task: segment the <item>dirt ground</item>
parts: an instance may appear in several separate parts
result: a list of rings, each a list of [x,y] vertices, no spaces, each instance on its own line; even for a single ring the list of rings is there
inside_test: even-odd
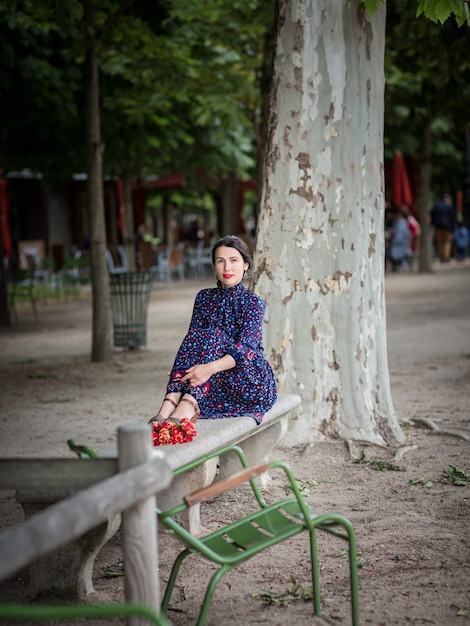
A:
[[[394,404],[408,438],[401,452],[366,447],[366,461],[387,461],[404,467],[406,471],[378,471],[370,464],[353,464],[363,448],[356,446],[351,454],[343,443],[320,442],[293,449],[279,448],[274,456],[287,460],[307,491],[307,500],[316,512],[336,511],[347,516],[355,526],[362,565],[360,572],[361,623],[377,626],[416,624],[453,625],[470,624],[469,487],[443,482],[444,473],[451,467],[470,473],[470,262],[435,265],[433,274],[423,275],[407,272],[386,275],[389,363]],[[41,304],[37,325],[29,309],[20,310],[18,323],[11,329],[0,331],[0,456],[5,457],[23,456],[54,457],[70,456],[65,442],[69,437],[99,449],[115,440],[117,426],[147,419],[154,413],[165,389],[167,371],[188,323],[195,291],[208,283],[193,282],[154,287],[149,308],[147,349],[131,352],[116,349],[112,363],[91,364],[91,306],[89,296],[65,302]],[[313,618],[311,601],[267,604],[262,598],[264,591],[286,594],[292,587],[292,579],[307,589],[310,581],[307,535],[297,536],[224,576],[217,588],[207,624],[274,624],[350,624],[346,547],[334,538],[320,536],[323,617]],[[176,626],[194,625],[211,566],[190,556],[174,594],[168,618]],[[122,563],[120,532],[97,556],[92,601],[118,600],[123,598],[123,578],[104,575],[110,568],[118,571]],[[242,487],[234,493],[219,497],[203,509],[202,524],[211,529],[222,519],[246,509],[247,491]],[[0,585],[0,600],[29,601],[28,574],[26,570]],[[11,491],[0,493],[0,528],[5,528],[22,520],[22,512]],[[166,582],[176,547],[167,539],[160,541],[161,588]],[[285,481],[273,475],[265,495],[267,499],[285,494]]]

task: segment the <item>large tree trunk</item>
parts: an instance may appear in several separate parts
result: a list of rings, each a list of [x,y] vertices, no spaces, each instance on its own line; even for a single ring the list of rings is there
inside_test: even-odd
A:
[[[91,269],[93,304],[92,339],[92,348],[91,361],[98,362],[110,360],[112,356],[111,333],[111,315],[108,272],[105,258],[106,238],[103,192],[102,157],[103,147],[100,124],[98,43],[96,39],[95,31],[96,27],[94,1],[85,2],[84,24],[88,37],[85,63],[86,67],[86,128],[88,159],[88,197],[90,240]]]
[[[431,272],[431,248],[432,244],[431,240],[429,207],[430,203],[431,180],[432,160],[432,139],[431,120],[429,116],[425,116],[423,128],[423,133],[422,156],[420,169],[419,208],[419,214],[421,229],[420,238],[419,261],[419,271],[422,273]]]
[[[128,271],[136,271],[136,252],[134,216],[132,196],[132,189],[133,181],[132,176],[127,175],[123,178],[124,212],[124,238],[123,236],[125,250],[128,263]]]
[[[219,215],[219,225],[218,223],[219,232],[222,236],[229,235],[236,235],[240,234],[240,220],[238,202],[238,189],[236,176],[232,173],[223,180],[220,186],[221,208]]]
[[[0,242],[0,263],[1,261],[0,270],[0,326],[12,326],[12,319],[9,307],[8,297],[7,280],[4,258],[3,248]],[[0,225],[0,238],[2,237],[1,224]]]
[[[261,119],[260,123],[256,128],[256,138],[257,152],[260,157],[265,154],[267,142],[269,113],[269,101],[272,88],[273,68],[273,41],[274,35],[272,27],[264,35],[263,57],[260,75],[261,115]],[[260,206],[262,194],[262,182],[264,178],[264,170],[265,160],[262,158],[258,158],[257,165],[257,173],[256,178],[258,183],[257,188],[257,200],[255,210],[255,219],[257,221],[260,210]]]
[[[296,392],[302,396],[304,420],[299,419],[287,439],[291,445],[318,436],[362,440],[382,444],[405,440],[395,416],[390,392],[387,356],[384,284],[384,216],[383,133],[385,8],[381,6],[371,19],[355,0],[279,0],[272,100],[254,276],[256,290],[268,304],[265,336],[267,355],[275,371],[280,392]]]
[[[6,265],[4,256],[3,235],[3,216],[0,214],[0,326],[10,326],[12,323],[11,313],[9,307],[8,297]],[[1,214],[1,206],[0,208],[0,212]]]

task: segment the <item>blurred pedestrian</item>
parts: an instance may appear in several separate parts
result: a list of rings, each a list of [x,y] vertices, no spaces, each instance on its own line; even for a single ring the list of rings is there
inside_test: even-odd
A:
[[[434,228],[434,236],[437,255],[441,262],[447,262],[451,260],[452,242],[452,238],[455,227],[455,210],[453,205],[451,196],[446,193],[442,199],[435,203],[431,211],[431,222]]]
[[[403,213],[407,221],[411,237],[409,246],[410,250],[410,264],[412,265],[414,260],[418,257],[419,251],[419,243],[421,231],[420,225],[418,221],[412,214],[408,207],[404,206],[403,209]]]
[[[455,256],[458,261],[462,261],[466,259],[468,249],[469,245],[469,230],[464,224],[462,220],[459,220],[453,236],[453,241],[455,252]]]
[[[408,225],[407,219],[402,208],[395,210],[393,214],[393,223],[391,231],[390,252],[390,258],[392,266],[392,271],[396,272],[407,264],[410,258],[411,253],[410,249],[411,235]]]

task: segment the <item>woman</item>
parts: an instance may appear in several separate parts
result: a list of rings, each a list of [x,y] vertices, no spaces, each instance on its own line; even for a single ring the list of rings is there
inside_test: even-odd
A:
[[[259,424],[267,410],[271,408],[277,397],[275,381],[271,368],[265,358],[262,343],[262,328],[265,305],[264,301],[241,284],[252,263],[248,248],[244,241],[235,236],[227,236],[217,241],[212,250],[212,259],[217,279],[217,287],[201,290],[196,297],[190,327],[178,351],[172,368],[165,398],[157,415],[149,421],[161,422],[168,418],[177,421],[187,417],[194,421],[198,418],[222,418],[249,415]]]

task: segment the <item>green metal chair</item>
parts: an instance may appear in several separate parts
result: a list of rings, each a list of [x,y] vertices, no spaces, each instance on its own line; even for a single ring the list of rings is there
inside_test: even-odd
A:
[[[314,613],[317,617],[321,615],[320,573],[317,543],[317,530],[321,530],[336,536],[348,542],[349,552],[349,567],[352,620],[353,626],[359,626],[358,579],[358,569],[355,533],[351,523],[343,516],[333,513],[316,515],[303,499],[291,469],[285,462],[278,461],[250,467],[241,449],[236,446],[227,446],[194,461],[174,471],[175,476],[191,470],[214,457],[228,453],[237,454],[243,469],[233,476],[220,480],[185,497],[183,503],[171,509],[164,511],[157,509],[158,519],[165,532],[173,534],[187,546],[178,555],[173,565],[162,603],[162,613],[166,615],[177,576],[184,559],[191,553],[197,553],[219,566],[207,587],[197,622],[197,626],[202,626],[206,620],[215,588],[224,574],[264,550],[304,531],[309,532]],[[178,520],[180,514],[192,507],[229,490],[245,482],[250,482],[257,510],[242,519],[231,523],[201,538],[192,536]],[[254,479],[265,471],[278,469],[284,472],[293,496],[271,504],[266,503]]]
[[[12,620],[52,620],[76,619],[105,618],[139,616],[146,618],[149,622],[159,626],[170,626],[170,623],[165,616],[156,613],[149,608],[139,604],[129,602],[110,605],[73,605],[61,606],[0,604],[0,618],[6,618]]]

